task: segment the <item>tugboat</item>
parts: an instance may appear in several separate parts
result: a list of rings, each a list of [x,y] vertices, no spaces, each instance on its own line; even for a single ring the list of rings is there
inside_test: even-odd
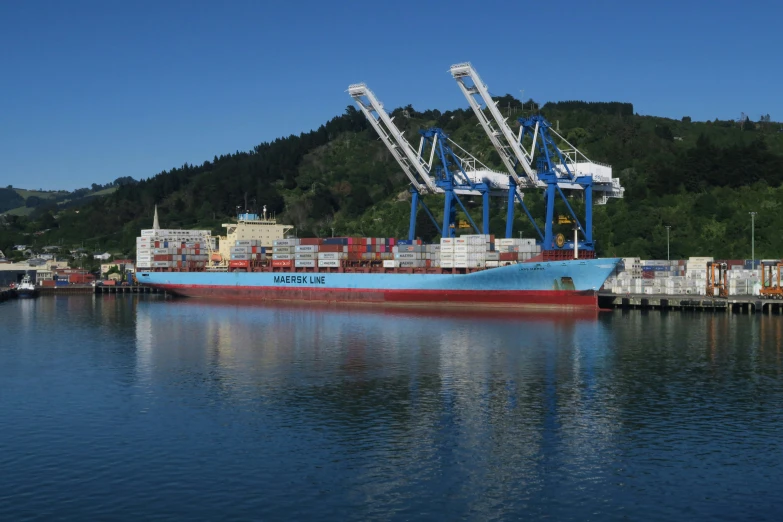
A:
[[[34,284],[33,284],[29,275],[25,275],[21,281],[16,287],[16,291],[19,298],[32,298],[37,297],[38,291]]]

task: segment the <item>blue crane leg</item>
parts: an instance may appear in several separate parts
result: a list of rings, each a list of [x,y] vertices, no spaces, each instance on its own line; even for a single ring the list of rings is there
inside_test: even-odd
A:
[[[446,190],[444,200],[444,211],[442,233],[442,237],[454,237],[454,229],[450,227],[451,222],[453,192],[450,190]]]
[[[549,182],[545,193],[546,197],[546,211],[545,234],[543,249],[546,250],[554,248],[553,224],[555,199],[555,191],[557,190],[557,186],[556,182]]]
[[[489,213],[490,202],[489,195],[489,191],[485,190],[482,194],[482,203],[483,217],[482,215],[483,223],[483,234],[487,235],[490,234]]]
[[[512,177],[509,177],[508,201],[507,205],[506,228],[506,238],[512,238],[513,232],[514,206],[515,202],[515,197],[516,185]]]
[[[585,235],[586,241],[589,245],[593,245],[593,220],[592,189],[592,183],[584,187],[586,200],[585,203],[586,208],[585,215]]]
[[[419,201],[419,196],[418,192],[414,190],[412,193],[411,208],[409,228],[408,239],[413,240],[415,239],[416,223],[417,213]]]

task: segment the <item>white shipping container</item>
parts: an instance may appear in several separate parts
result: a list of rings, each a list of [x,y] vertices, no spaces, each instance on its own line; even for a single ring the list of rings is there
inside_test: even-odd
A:
[[[296,253],[295,255],[295,259],[300,260],[314,260],[318,258],[318,254],[315,252],[304,252],[302,253]]]
[[[318,265],[320,268],[339,267],[340,265],[340,260],[338,259],[319,259],[318,261]]]
[[[440,267],[443,268],[454,268],[454,262],[453,260],[441,259],[440,263]]]
[[[272,257],[273,260],[290,260],[294,259],[294,255],[292,254],[279,254],[275,253]]]
[[[273,249],[273,253],[278,254],[287,254],[294,253],[296,247],[292,246],[274,246]]]
[[[420,254],[412,252],[402,252],[395,254],[395,259],[402,260],[415,260],[420,258]]]
[[[386,268],[394,268],[398,266],[397,262],[393,260],[384,260],[383,263],[383,267]]]
[[[318,259],[321,260],[339,260],[341,257],[341,253],[335,252],[319,252],[318,255]]]
[[[295,252],[298,253],[313,253],[318,251],[318,246],[316,245],[299,245],[295,247]]]
[[[308,268],[314,268],[316,265],[317,261],[314,259],[296,259],[294,263],[295,267]]]
[[[273,247],[282,246],[288,246],[293,247],[297,245],[298,245],[300,240],[295,238],[293,239],[282,239],[274,240],[273,243]]]

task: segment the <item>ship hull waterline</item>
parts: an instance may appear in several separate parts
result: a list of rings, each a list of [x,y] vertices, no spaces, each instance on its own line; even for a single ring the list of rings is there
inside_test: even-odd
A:
[[[597,260],[521,264],[489,269],[467,274],[383,274],[306,272],[237,272],[231,273],[187,272],[141,272],[136,276],[141,284],[155,287],[177,296],[223,300],[340,303],[397,306],[429,306],[471,308],[535,309],[598,308],[597,292],[616,265],[619,259]]]

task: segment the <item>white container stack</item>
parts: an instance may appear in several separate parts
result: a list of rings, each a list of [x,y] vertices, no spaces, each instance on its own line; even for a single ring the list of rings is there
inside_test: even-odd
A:
[[[185,268],[201,268],[207,265],[209,250],[217,247],[216,238],[212,237],[210,231],[202,230],[150,229],[141,231],[141,236],[136,238],[136,263],[137,269],[170,268],[180,269]]]

